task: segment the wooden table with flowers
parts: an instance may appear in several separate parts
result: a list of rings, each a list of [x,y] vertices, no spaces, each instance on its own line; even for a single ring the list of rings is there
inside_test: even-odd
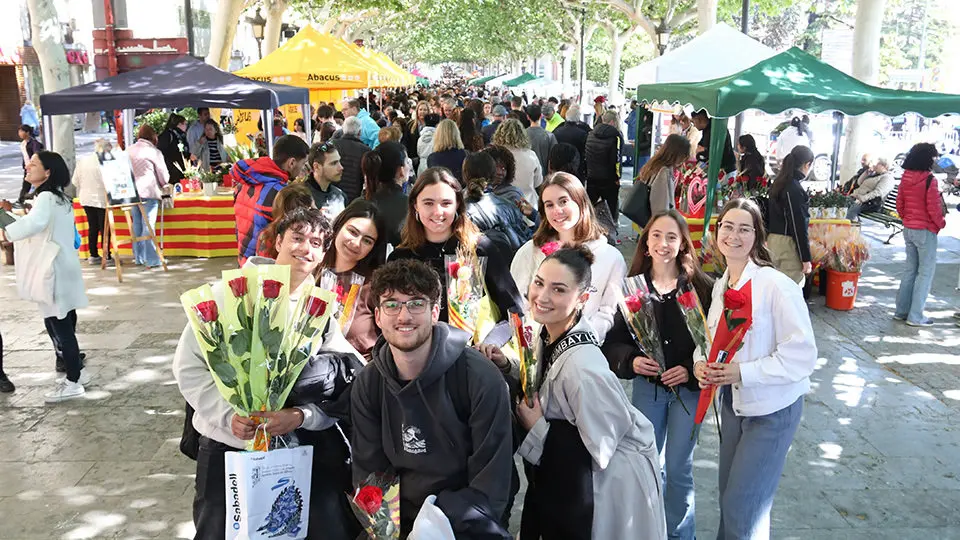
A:
[[[162,221],[158,210],[156,235],[163,239],[164,256],[209,258],[214,257],[238,257],[238,248],[233,195],[202,196],[191,194],[177,194],[174,199],[174,208],[163,209]],[[114,209],[117,236],[121,238],[120,252],[122,256],[132,256],[132,247],[130,243],[131,232],[121,209]],[[79,202],[74,200],[75,223],[81,238],[80,258],[89,258],[88,235],[88,225],[86,215]]]

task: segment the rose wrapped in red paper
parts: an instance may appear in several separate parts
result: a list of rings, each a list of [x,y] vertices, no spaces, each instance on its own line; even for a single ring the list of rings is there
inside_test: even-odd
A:
[[[541,247],[541,251],[544,255],[548,257],[562,247],[562,243],[558,241],[553,241],[545,244]]]
[[[354,499],[357,505],[368,514],[373,514],[380,510],[382,503],[383,495],[382,488],[375,486],[364,486],[359,491]]]
[[[212,300],[199,303],[196,306],[197,311],[202,322],[209,323],[218,319],[218,307],[216,301]]]
[[[265,298],[270,299],[276,299],[279,295],[283,284],[281,282],[274,280],[265,280],[263,283],[263,294]]]
[[[247,281],[246,277],[238,277],[228,282],[229,287],[234,297],[240,298],[245,296],[247,293]]]

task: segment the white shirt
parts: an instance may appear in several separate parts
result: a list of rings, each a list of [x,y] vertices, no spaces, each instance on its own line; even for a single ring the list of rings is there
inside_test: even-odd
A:
[[[587,321],[594,330],[599,341],[603,342],[608,331],[612,328],[615,314],[617,310],[617,301],[627,269],[624,259],[618,250],[607,243],[605,238],[584,243],[593,252],[595,260],[591,268],[591,284],[596,290],[591,292],[583,309],[583,320]],[[511,264],[510,272],[523,298],[526,299],[527,292],[537,269],[546,257],[531,239],[520,247]],[[529,312],[528,304],[524,311]]]
[[[815,367],[818,355],[810,317],[799,286],[784,274],[772,267],[761,267],[750,261],[733,289],[739,289],[752,280],[752,324],[745,334],[742,348],[733,355],[732,362],[740,364],[741,381],[733,386],[733,410],[739,416],[762,416],[776,412],[792,404],[810,389],[809,377]],[[711,308],[708,317],[710,335],[715,335],[723,313],[723,301],[729,269],[714,285]],[[698,349],[698,360],[706,360]]]
[[[777,142],[776,158],[780,162],[797,146],[803,145],[809,147],[811,142],[805,133],[798,133],[796,127],[792,126],[788,126],[779,136]]]
[[[530,205],[535,208],[538,206],[539,198],[536,189],[543,183],[543,172],[541,168],[540,161],[535,152],[529,149],[524,149],[510,148],[509,150],[514,156],[516,164],[513,184],[521,190],[525,198]]]

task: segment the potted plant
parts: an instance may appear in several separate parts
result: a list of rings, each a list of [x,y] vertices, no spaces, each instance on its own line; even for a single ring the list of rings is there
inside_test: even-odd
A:
[[[823,206],[824,200],[824,194],[815,190],[814,192],[808,192],[809,198],[809,203],[810,219],[820,219],[824,217],[824,210]]]
[[[225,147],[230,146],[236,146],[237,143],[236,138],[236,134],[237,130],[235,125],[232,122],[230,118],[226,118],[222,125],[223,143]]]
[[[203,188],[203,195],[209,197],[215,196],[219,187],[223,182],[223,176],[228,172],[229,164],[222,164],[207,171],[200,172],[200,178]]]

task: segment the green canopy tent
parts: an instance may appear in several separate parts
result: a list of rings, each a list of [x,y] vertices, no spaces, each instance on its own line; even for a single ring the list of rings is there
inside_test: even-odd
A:
[[[503,82],[503,86],[510,87],[515,87],[533,80],[537,79],[537,77],[529,73],[524,73],[518,77]]]
[[[695,110],[705,109],[713,117],[711,133],[727,132],[727,120],[751,108],[774,114],[793,108],[815,113],[833,111],[855,116],[870,112],[893,116],[912,111],[928,118],[950,113],[960,113],[960,95],[887,89],[869,85],[826,64],[797,48],[792,48],[730,76],[696,83],[675,83],[642,85],[637,88],[637,100],[651,102],[657,101],[692,105]],[[719,172],[719,160],[711,159],[708,172],[709,184],[707,196],[705,224],[708,224],[714,204],[715,190]],[[711,137],[709,155],[718,156],[722,154],[725,137]],[[833,163],[836,168],[840,137],[835,140]]]
[[[495,75],[487,76],[470,80],[467,84],[473,86],[481,85],[500,76],[499,74]]]

